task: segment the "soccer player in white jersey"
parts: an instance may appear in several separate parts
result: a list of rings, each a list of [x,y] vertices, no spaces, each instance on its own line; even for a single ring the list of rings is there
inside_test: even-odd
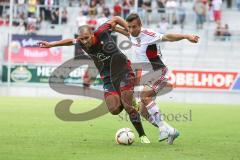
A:
[[[166,74],[168,69],[161,59],[161,54],[160,49],[159,42],[164,41],[171,41],[169,42],[177,41],[185,39],[193,43],[197,43],[199,38],[199,37],[195,35],[177,34],[161,34],[154,31],[150,29],[142,28],[142,24],[138,14],[132,12],[126,19],[129,29],[128,31],[117,28],[115,30],[129,37],[129,38],[133,45],[136,56],[136,60],[144,61],[149,63],[151,63],[154,75],[150,80],[144,82],[144,87],[140,94],[141,104],[140,110],[143,117],[147,119],[151,123],[159,128],[159,141],[167,140],[167,144],[172,144],[176,137],[177,138],[179,134],[178,130],[174,128],[166,122],[161,118],[161,114],[157,105],[156,104],[154,99],[159,91],[167,84],[167,80]]]

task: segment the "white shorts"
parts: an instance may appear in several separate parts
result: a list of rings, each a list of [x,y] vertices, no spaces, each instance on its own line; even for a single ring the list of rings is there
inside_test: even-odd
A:
[[[149,86],[156,94],[162,89],[166,86],[168,79],[167,75],[168,69],[169,68],[166,67],[162,68],[156,71],[153,71],[150,73],[148,75],[143,81],[142,84]]]

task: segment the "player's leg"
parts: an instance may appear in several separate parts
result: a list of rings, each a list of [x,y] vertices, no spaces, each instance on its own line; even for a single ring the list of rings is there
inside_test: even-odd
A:
[[[145,118],[152,124],[158,127],[160,131],[160,135],[159,140],[162,141],[168,138],[169,134],[174,132],[174,128],[169,125],[161,118],[161,114],[158,107],[155,102],[154,99],[155,93],[150,87],[145,85],[143,90],[141,93],[141,106],[140,110],[141,114]]]
[[[121,101],[124,107],[124,108],[129,115],[130,120],[133,125],[137,131],[141,140],[141,143],[150,143],[150,142],[146,136],[142,125],[140,115],[136,109],[134,108],[132,104],[133,100],[133,90],[123,90],[125,91],[121,91]]]
[[[142,82],[145,84],[140,94],[141,103],[140,112],[142,116],[155,126],[159,126],[159,121],[161,118],[161,116],[159,120],[159,109],[154,101],[158,92],[162,88],[164,88],[165,83],[166,85],[167,79],[165,78],[166,70],[164,73],[162,70],[158,71],[151,73],[145,81],[146,82]],[[159,83],[160,85],[161,83],[161,88],[160,87]]]
[[[121,103],[120,96],[115,92],[110,92],[106,94],[105,95],[105,101],[107,106],[110,113],[114,115],[118,115],[123,109],[122,105],[121,107]]]
[[[160,133],[159,141],[164,141],[162,140],[168,139],[168,143],[171,144],[172,144],[173,140],[178,136],[178,131],[175,129],[162,119],[161,114],[158,107],[155,102],[156,94],[157,93],[163,88],[165,87],[167,83],[167,79],[165,77],[166,72],[163,73],[164,70],[156,73],[157,75],[162,75],[160,76],[161,77],[157,76],[156,80],[153,80],[150,84],[146,85],[144,85],[144,87],[141,93],[140,92],[141,103],[141,107],[140,112],[141,110],[141,115],[145,118],[152,124],[155,126],[158,126]]]
[[[110,71],[108,70],[104,70],[101,75],[101,78],[103,82],[104,96],[107,107],[109,111],[112,115],[118,115],[123,109],[122,105],[121,107],[121,102],[119,93],[115,88],[115,87],[111,81],[110,75]]]
[[[141,101],[140,104],[139,111],[142,117],[143,117],[153,125],[156,127],[158,127],[158,126],[155,122],[153,117],[149,112],[147,107],[145,107],[149,105],[147,104],[149,104],[153,101],[152,99],[152,95],[154,94],[150,94],[149,91],[146,90],[147,86],[144,86],[144,87],[141,93],[140,92],[140,97]]]
[[[112,83],[105,83],[104,85],[105,95],[105,99],[108,109],[109,110],[111,114],[116,115],[120,113],[123,109],[123,106],[118,92],[120,83],[115,83],[115,85]],[[141,122],[139,113],[131,106],[132,110],[126,109],[128,110],[126,110],[129,115],[130,119],[132,123],[136,129],[140,137],[144,138],[143,139],[142,143],[148,143],[149,141],[145,135]],[[124,97],[127,96],[127,95],[132,97],[133,92],[132,92],[128,95],[129,94],[125,95],[124,93]],[[129,104],[127,99],[126,101],[129,105],[130,103]]]
[[[119,88],[121,97],[121,101],[124,107],[124,108],[129,115],[130,120],[137,131],[139,135],[142,144],[143,143],[150,143],[150,142],[146,136],[142,125],[140,115],[133,105],[134,94],[133,93],[135,80],[135,76],[130,66],[128,64],[126,72],[121,75],[116,82],[117,86],[115,87]],[[118,83],[119,82],[121,83]]]

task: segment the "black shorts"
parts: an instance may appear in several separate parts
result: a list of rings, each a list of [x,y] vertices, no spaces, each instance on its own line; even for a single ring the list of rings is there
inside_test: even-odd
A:
[[[103,79],[103,84],[104,94],[105,98],[110,95],[114,95],[118,94],[120,97],[121,92],[125,90],[133,90],[134,88],[135,75],[130,65],[131,64],[130,62],[125,66],[124,66],[121,73],[115,74],[112,75],[109,70],[103,70],[101,76],[102,81]]]

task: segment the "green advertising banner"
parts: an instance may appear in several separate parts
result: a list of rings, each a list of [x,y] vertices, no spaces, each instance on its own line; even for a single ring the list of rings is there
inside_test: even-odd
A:
[[[50,77],[52,72],[58,67],[54,66],[45,66],[27,65],[12,65],[10,74],[11,82],[16,83],[48,83]],[[83,84],[83,82],[82,78],[86,70],[86,67],[79,67],[70,73],[69,77],[67,77],[64,81],[65,83],[70,84]],[[8,74],[8,70],[7,65],[3,65],[2,68],[2,80],[3,82],[7,82]],[[102,85],[102,82],[100,78],[98,76],[97,78],[94,82],[93,85]]]

